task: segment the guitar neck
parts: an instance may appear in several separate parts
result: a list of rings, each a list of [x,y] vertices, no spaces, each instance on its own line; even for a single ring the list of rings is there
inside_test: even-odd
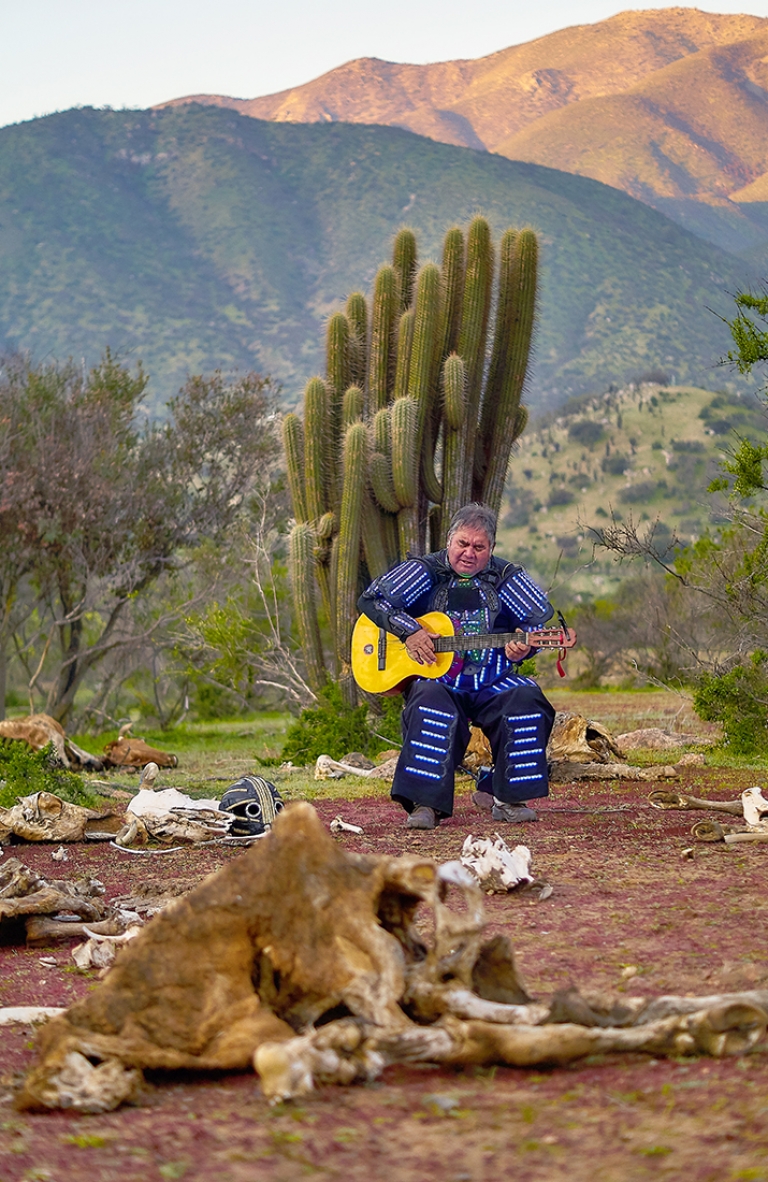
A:
[[[517,643],[542,646],[542,638],[540,634],[518,631],[511,633],[503,633],[468,635],[457,635],[435,638],[433,644],[436,652],[462,652],[495,648],[502,648],[508,643]]]

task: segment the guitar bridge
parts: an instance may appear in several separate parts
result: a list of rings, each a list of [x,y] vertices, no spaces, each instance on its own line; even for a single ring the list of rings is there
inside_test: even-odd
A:
[[[378,670],[383,672],[386,668],[386,630],[380,627],[378,631]]]

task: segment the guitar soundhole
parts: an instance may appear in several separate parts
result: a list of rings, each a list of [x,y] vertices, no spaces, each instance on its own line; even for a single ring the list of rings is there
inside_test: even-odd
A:
[[[366,644],[364,647],[364,653],[367,655],[372,655],[374,651],[374,646],[371,644]]]

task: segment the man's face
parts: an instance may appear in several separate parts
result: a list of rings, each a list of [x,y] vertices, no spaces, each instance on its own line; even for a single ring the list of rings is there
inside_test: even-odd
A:
[[[447,545],[447,555],[450,566],[459,575],[468,576],[478,573],[486,567],[491,557],[492,549],[485,531],[471,528],[460,528],[453,536]]]

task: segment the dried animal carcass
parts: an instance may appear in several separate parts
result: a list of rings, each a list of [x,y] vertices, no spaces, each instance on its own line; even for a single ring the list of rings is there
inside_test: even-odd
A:
[[[57,720],[45,714],[36,714],[18,718],[0,720],[0,739],[5,739],[24,742],[35,751],[51,746],[60,764],[66,768],[100,770],[105,766],[102,760],[77,746],[72,740],[67,738],[63,727]]]
[[[129,735],[131,724],[126,724],[120,731],[117,739],[107,743],[104,748],[104,764],[108,767],[126,767],[141,768],[152,762],[163,768],[178,766],[178,756],[151,747],[142,738],[134,738]]]
[[[215,800],[195,800],[173,788],[157,791],[141,787],[127,807],[124,824],[115,837],[114,844],[126,849],[142,846],[153,840],[165,846],[181,843],[196,844],[227,836],[235,820],[234,815],[219,809],[219,802]]]
[[[388,858],[350,854],[334,841],[309,804],[293,804],[278,816],[271,834],[162,912],[126,947],[101,986],[42,1029],[37,1041],[38,1061],[29,1072],[16,1100],[21,1108],[70,1107],[91,1112],[106,1111],[136,1093],[143,1068],[243,1068],[253,1061],[266,1094],[274,1099],[302,1094],[321,1081],[345,1082],[375,1077],[388,1062],[421,1060],[457,1064],[564,1062],[589,1053],[618,1049],[674,1054],[701,1051],[719,1054],[748,1050],[764,1033],[767,1013],[751,998],[691,1007],[687,998],[657,1019],[645,1021],[644,1005],[605,1006],[589,1023],[590,1005],[558,1000],[557,1005],[532,1004],[518,976],[510,945],[503,936],[485,942],[482,895],[471,875],[457,862],[441,868],[420,857]],[[419,907],[431,911],[433,936],[425,942],[414,924]],[[456,912],[447,905],[449,889],[460,893],[463,907]]]
[[[30,842],[75,842],[85,840],[91,832],[102,834],[110,829],[116,833],[118,826],[114,809],[92,810],[63,800],[54,794],[43,791],[19,799],[11,808],[0,807],[0,844],[5,843],[13,837]]]

